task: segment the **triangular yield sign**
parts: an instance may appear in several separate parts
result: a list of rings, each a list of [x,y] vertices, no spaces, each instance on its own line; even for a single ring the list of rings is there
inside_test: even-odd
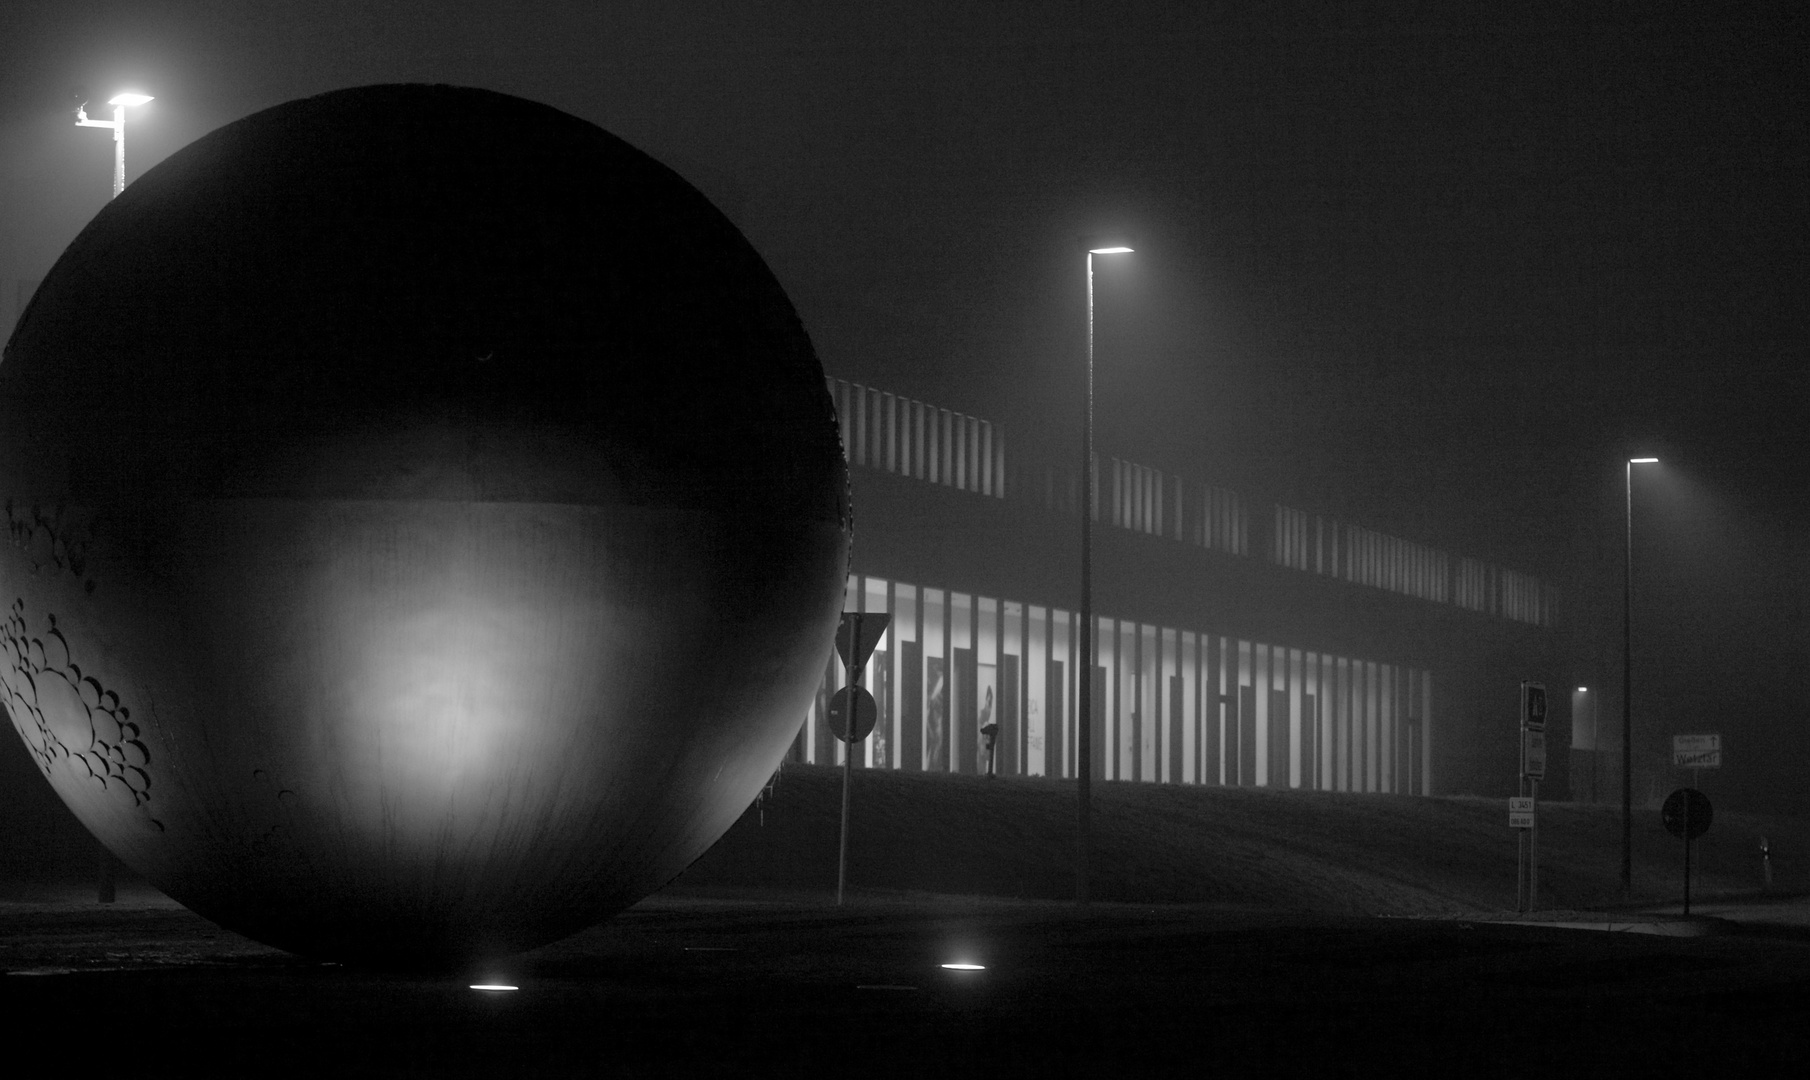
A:
[[[885,613],[859,613],[843,612],[835,641],[836,649],[845,666],[864,666],[890,623],[890,615]],[[855,639],[854,658],[851,662],[850,637]]]

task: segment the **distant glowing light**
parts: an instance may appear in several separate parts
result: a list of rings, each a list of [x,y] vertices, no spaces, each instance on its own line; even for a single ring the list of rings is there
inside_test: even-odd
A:
[[[1091,254],[1108,254],[1131,253],[1135,250],[1131,247],[1119,246],[1114,247],[1106,247],[1089,249]]]
[[[972,963],[957,962],[955,963],[945,963],[940,965],[943,969],[959,971],[977,971],[986,970],[985,966]]]
[[[515,991],[520,988],[514,985],[500,984],[471,984],[469,988],[476,991],[499,992]]]
[[[1656,463],[1660,460],[1655,457],[1642,457],[1629,459],[1630,464],[1641,463]]]
[[[153,100],[152,96],[136,93],[126,92],[116,95],[110,99],[107,104],[122,106],[135,107],[143,105]]]
[[[1581,693],[1588,692],[1588,688],[1584,686],[1580,686],[1576,689]]]

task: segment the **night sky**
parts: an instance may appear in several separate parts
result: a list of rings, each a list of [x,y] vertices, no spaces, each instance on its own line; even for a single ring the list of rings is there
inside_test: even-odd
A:
[[[0,23],[0,314],[11,319],[16,280],[39,278],[109,195],[108,133],[74,128],[72,88],[88,86],[93,114],[120,88],[157,95],[129,118],[128,179],[214,127],[291,98],[378,81],[452,82],[522,95],[585,117],[663,159],[719,203],[779,274],[831,372],[999,420],[1027,439],[1077,426],[1084,311],[1078,233],[1118,233],[1140,250],[1100,268],[1100,450],[1541,574],[1560,585],[1581,673],[1618,674],[1624,458],[1660,455],[1636,486],[1637,675],[1657,699],[1653,730],[1723,730],[1743,776],[1783,792],[1810,768],[1810,558],[1806,234],[1810,211],[1806,20],[1800,4],[1585,5],[1048,3],[998,4],[185,3],[79,4],[10,0]]]

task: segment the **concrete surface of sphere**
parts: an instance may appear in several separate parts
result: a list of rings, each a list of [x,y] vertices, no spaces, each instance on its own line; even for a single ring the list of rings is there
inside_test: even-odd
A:
[[[446,966],[527,949],[584,928],[662,886],[727,830],[780,761],[828,658],[847,564],[846,472],[821,368],[784,292],[738,230],[679,176],[599,128],[547,107],[489,92],[440,86],[380,86],[336,92],[266,110],[207,135],[136,180],[70,246],[39,288],[0,361],[0,489],[10,541],[0,553],[0,690],[13,723],[62,799],[115,854],[175,898],[226,926],[291,951],[372,962]]]

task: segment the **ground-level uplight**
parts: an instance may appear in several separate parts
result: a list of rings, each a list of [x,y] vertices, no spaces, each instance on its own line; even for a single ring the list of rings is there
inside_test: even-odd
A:
[[[940,964],[940,968],[957,971],[979,971],[986,970],[985,966],[979,964],[960,962]]]
[[[469,988],[476,991],[493,992],[500,992],[515,991],[519,990],[519,986],[504,984],[471,984]]]

